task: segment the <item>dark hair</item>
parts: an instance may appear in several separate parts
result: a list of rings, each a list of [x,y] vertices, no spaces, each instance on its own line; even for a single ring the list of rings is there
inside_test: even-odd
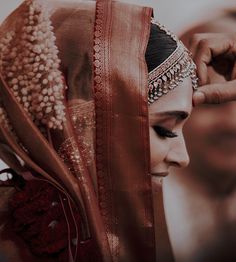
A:
[[[148,69],[148,72],[152,71],[155,68],[159,65],[171,55],[174,51],[176,49],[177,45],[176,41],[173,40],[171,36],[167,34],[164,30],[160,29],[156,24],[151,24],[150,35],[146,52],[145,56]]]

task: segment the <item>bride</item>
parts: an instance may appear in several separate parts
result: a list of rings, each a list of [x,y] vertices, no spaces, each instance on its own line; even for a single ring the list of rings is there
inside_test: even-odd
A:
[[[4,194],[8,208],[1,212],[1,253],[13,261],[155,261],[162,253],[169,257],[171,250],[162,242],[168,241],[164,231],[166,225],[160,225],[161,215],[160,197],[161,193],[160,179],[167,175],[171,166],[185,167],[189,161],[182,132],[183,125],[191,113],[193,91],[197,86],[195,67],[187,50],[179,40],[162,26],[151,19],[152,9],[119,2],[105,1],[57,1],[25,0],[20,7],[7,18],[0,28],[0,71],[1,75],[0,98],[0,139],[4,147],[4,160],[12,169],[13,179],[1,184],[12,188]]]

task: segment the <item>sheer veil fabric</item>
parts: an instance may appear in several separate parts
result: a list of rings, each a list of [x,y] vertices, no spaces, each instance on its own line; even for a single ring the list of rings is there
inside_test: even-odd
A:
[[[145,52],[149,35],[152,9],[114,1],[39,1],[25,1],[25,2],[7,18],[0,28],[0,35],[3,40],[1,58],[1,77],[0,96],[1,116],[0,120],[1,142],[7,146],[6,152],[2,154],[9,165],[26,179],[43,179],[50,183],[80,211],[82,224],[82,235],[78,236],[79,242],[94,238],[103,261],[156,261],[151,178],[149,174],[149,146],[147,90],[148,76],[145,58]],[[57,108],[47,106],[47,102],[53,94],[46,91],[55,86],[56,79],[50,73],[58,69],[47,63],[48,56],[53,59],[50,55],[50,48],[32,49],[39,42],[47,46],[47,36],[53,36],[46,30],[51,30],[55,38],[55,43],[60,61],[59,82],[62,88],[62,94],[54,96],[65,115],[65,120],[54,122],[54,129],[50,117],[57,114]],[[42,31],[40,40],[34,33],[34,27],[29,28],[23,25],[28,22],[28,16],[34,16],[31,5],[36,6],[37,18],[34,23],[36,28],[42,19],[48,29]],[[38,95],[42,95],[44,104],[39,103],[44,115],[36,115],[37,107],[32,109],[31,105],[38,103],[39,96],[33,96],[37,84]],[[26,54],[22,47],[22,34],[30,42],[29,49],[33,55],[27,60]],[[14,62],[18,60],[23,61],[23,66],[17,67]],[[24,161],[24,166],[15,158],[14,153]],[[42,73],[36,77],[41,64]],[[9,37],[8,32],[13,32],[13,37]],[[18,71],[11,70],[15,65]],[[72,255],[69,261],[73,261]]]

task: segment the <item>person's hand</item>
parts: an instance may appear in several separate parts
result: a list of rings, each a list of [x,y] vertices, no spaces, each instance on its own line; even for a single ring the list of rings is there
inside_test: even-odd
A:
[[[190,42],[190,52],[192,52],[194,60],[197,66],[197,71],[199,79],[199,83],[202,87],[198,88],[200,89],[194,93],[193,99],[194,105],[205,103],[219,103],[231,101],[236,99],[236,33],[229,34],[219,33],[206,33],[202,34],[197,34],[193,36]],[[228,81],[223,84],[211,84],[208,75],[208,67],[212,67],[217,73],[222,75]]]

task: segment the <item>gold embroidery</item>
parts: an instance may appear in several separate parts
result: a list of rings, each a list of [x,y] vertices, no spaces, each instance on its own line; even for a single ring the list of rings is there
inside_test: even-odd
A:
[[[62,158],[63,162],[66,164],[69,169],[76,177],[80,179],[80,173],[84,170],[80,153],[77,143],[73,137],[70,137],[63,142],[58,151],[58,155]]]
[[[83,166],[82,159],[87,168],[95,162],[94,155],[94,139],[95,125],[94,106],[93,101],[88,102],[83,100],[76,100],[76,102],[69,106],[69,114],[71,118],[75,133],[75,138],[71,137],[65,140],[60,147],[58,153],[73,174],[74,173],[79,179],[80,177],[79,173],[83,171]]]
[[[77,103],[71,106],[69,106],[69,110],[73,125],[79,144],[80,143],[82,151],[83,157],[85,161],[86,166],[89,166],[90,164],[95,162],[94,144],[95,126],[95,115],[94,102],[92,101],[88,102],[80,99]]]

